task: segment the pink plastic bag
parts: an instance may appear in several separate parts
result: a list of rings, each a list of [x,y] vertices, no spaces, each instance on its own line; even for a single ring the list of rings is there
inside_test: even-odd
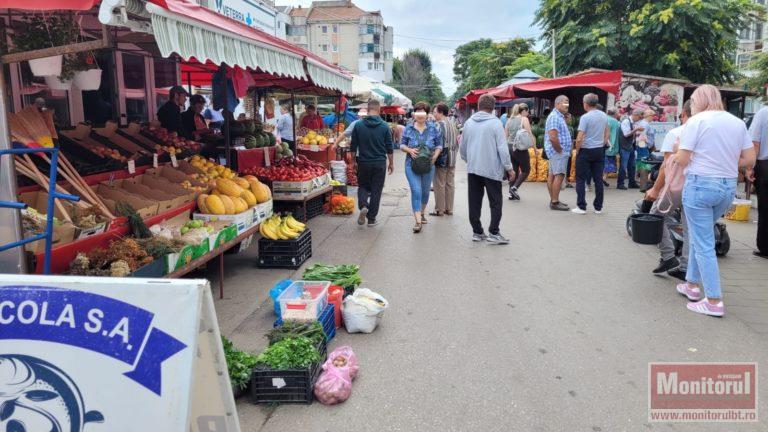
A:
[[[315,385],[314,390],[314,394],[321,403],[328,405],[332,405],[346,401],[351,396],[352,386],[352,381],[357,375],[359,368],[356,356],[350,347],[346,346],[335,349],[330,355],[322,367],[323,371]]]

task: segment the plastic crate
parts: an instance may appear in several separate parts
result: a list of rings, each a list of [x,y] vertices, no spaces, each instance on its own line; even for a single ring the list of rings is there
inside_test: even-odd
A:
[[[280,303],[281,319],[285,320],[310,321],[317,320],[322,314],[327,304],[327,292],[331,282],[321,281],[294,281],[291,285],[282,292],[278,297],[278,302]],[[301,299],[302,293],[307,293],[311,294],[312,299]]]
[[[289,403],[310,404],[314,398],[313,392],[315,383],[322,370],[321,366],[327,358],[327,344],[324,340],[317,346],[320,353],[320,361],[303,368],[297,368],[278,370],[258,366],[253,369],[251,377],[251,396],[253,404],[268,403]]]
[[[278,300],[277,302],[277,297],[287,288],[291,285],[292,281],[289,279],[285,279],[278,282],[270,291],[270,297],[273,302],[273,308],[276,316],[280,317],[280,306]]]
[[[306,228],[299,236],[294,239],[288,240],[273,240],[263,237],[258,240],[259,251],[258,249],[259,256],[265,255],[276,256],[290,256],[297,255],[307,250],[307,248],[311,249],[311,243],[312,239],[310,229]]]
[[[335,316],[335,305],[331,303],[327,304],[318,320],[320,323],[324,333],[326,337],[326,341],[329,342],[334,338],[336,333]],[[274,329],[283,325],[283,320],[279,316],[273,325]]]
[[[306,206],[306,220],[308,220],[321,215],[325,213],[324,207],[326,199],[328,193],[318,196],[307,201]]]
[[[309,249],[295,256],[258,256],[257,265],[260,268],[277,268],[298,269],[307,260],[313,255],[310,247]]]

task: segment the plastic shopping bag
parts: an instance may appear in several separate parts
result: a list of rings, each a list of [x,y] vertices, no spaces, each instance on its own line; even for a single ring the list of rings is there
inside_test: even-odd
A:
[[[352,386],[352,381],[357,375],[359,369],[356,356],[350,347],[346,346],[335,349],[330,355],[322,367],[323,371],[315,385],[314,390],[315,395],[320,402],[326,405],[332,405],[346,401],[351,396]]]
[[[344,299],[343,308],[343,315],[345,327],[349,333],[372,333],[380,322],[384,312],[388,306],[388,302],[380,295],[366,288],[361,288],[356,290],[353,294]]]

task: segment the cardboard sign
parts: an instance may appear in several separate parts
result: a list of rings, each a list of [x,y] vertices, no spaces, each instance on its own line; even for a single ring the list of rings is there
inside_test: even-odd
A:
[[[4,275],[0,291],[0,406],[4,406],[0,429],[14,430],[12,426],[23,425],[26,431],[147,431],[240,432],[208,281],[202,280],[162,280],[127,278],[55,277],[16,275]]]
[[[130,160],[127,162],[128,166],[127,164],[129,174],[133,175],[136,171],[135,162],[134,160]]]

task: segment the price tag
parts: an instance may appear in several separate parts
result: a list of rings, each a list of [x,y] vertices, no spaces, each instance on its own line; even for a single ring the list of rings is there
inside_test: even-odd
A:
[[[269,149],[268,147],[264,147],[263,149],[264,153],[264,162],[266,167],[270,167],[271,164],[269,154]]]
[[[158,168],[158,157],[157,153],[154,153],[153,156],[153,166],[154,168]]]
[[[127,162],[128,166],[128,170],[129,174],[133,175],[136,171],[135,162],[134,160],[130,160]]]
[[[176,168],[178,167],[178,161],[175,154],[171,154],[170,159],[171,157],[171,162],[173,167]]]

